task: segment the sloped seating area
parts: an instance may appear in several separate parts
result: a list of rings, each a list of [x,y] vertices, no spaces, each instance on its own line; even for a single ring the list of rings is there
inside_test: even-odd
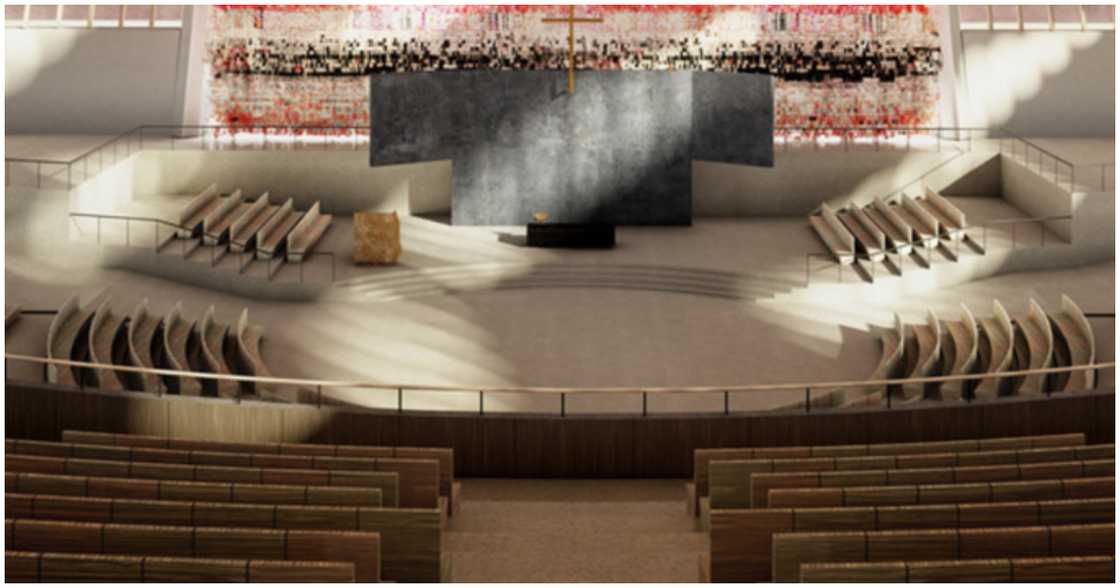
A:
[[[898,258],[916,254],[929,267],[930,253],[944,243],[952,245],[967,240],[969,227],[964,212],[938,193],[924,186],[924,193],[916,198],[901,192],[890,201],[878,197],[864,206],[851,205],[837,211],[826,203],[822,204],[819,211],[809,217],[810,225],[826,246],[834,260],[844,266],[864,261],[871,265],[870,279],[874,282],[875,264],[893,258],[898,270],[903,271]],[[944,248],[951,258],[956,260],[957,249]]]
[[[306,578],[315,581],[362,581],[440,581],[448,577],[450,563],[441,546],[441,527],[453,500],[440,494],[445,479],[451,496],[457,495],[450,449],[406,448],[274,443],[236,443],[66,430],[61,442],[6,440],[6,501],[9,559],[30,560],[66,554],[94,558],[110,555],[133,558],[174,557],[199,563],[199,571],[157,576],[168,581],[189,581],[208,574],[225,578],[251,578],[243,563],[240,577],[210,567],[209,559],[266,561],[269,581]],[[49,576],[89,581],[101,577],[96,569],[88,569],[71,559],[52,568]],[[38,568],[19,577],[41,578]]]
[[[161,319],[149,309],[148,300],[144,299],[126,315],[114,309],[112,297],[106,296],[83,307],[75,295],[65,303],[52,320],[48,333],[47,357],[116,365],[235,375],[270,375],[260,352],[263,328],[249,323],[247,309],[243,309],[235,330],[216,318],[215,308],[211,306],[199,322],[185,316],[181,302],[174,305]],[[250,385],[229,380],[219,381],[207,378],[165,377],[104,369],[96,370],[48,365],[47,378],[51,383],[74,386],[81,385],[103,389],[177,393],[187,395],[235,397],[239,394],[262,394]]]
[[[694,480],[703,469],[710,480],[711,504],[700,509],[709,522],[710,551],[700,562],[702,577],[713,581],[755,582],[842,581],[1025,581],[1056,577],[1058,570],[1069,570],[1063,581],[1112,581],[1114,574],[1115,500],[1114,445],[1086,445],[1082,434],[898,444],[702,450],[696,452]],[[1073,569],[1071,562],[1085,560],[1084,570]]]

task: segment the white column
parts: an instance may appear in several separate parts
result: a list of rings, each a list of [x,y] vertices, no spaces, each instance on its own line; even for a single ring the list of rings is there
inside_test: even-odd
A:
[[[177,65],[177,76],[173,124],[190,125],[198,125],[203,123],[203,114],[202,110],[205,66],[205,45],[208,35],[209,20],[211,7],[206,5],[184,6]],[[193,134],[193,130],[185,134]]]
[[[940,94],[938,109],[939,126],[946,127],[962,126],[960,111],[961,98],[960,94],[964,83],[962,45],[959,11],[956,5],[936,5],[931,8],[939,36],[942,64],[942,68],[938,78],[938,86]],[[953,135],[954,139],[964,138]]]

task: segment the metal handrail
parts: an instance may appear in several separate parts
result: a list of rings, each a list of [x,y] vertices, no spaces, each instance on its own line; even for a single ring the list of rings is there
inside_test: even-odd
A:
[[[722,392],[738,393],[771,392],[782,390],[812,390],[878,387],[911,384],[925,384],[982,380],[992,378],[1011,378],[1089,370],[1115,369],[1115,362],[1100,362],[1088,364],[998,372],[853,381],[849,380],[835,381],[720,386],[652,387],[540,387],[423,385],[356,380],[350,381],[256,376],[203,372],[100,363],[24,355],[5,352],[5,360],[100,370],[112,370],[120,372],[227,381],[300,386],[311,388],[348,388],[434,392],[465,392],[547,394],[627,394],[644,393],[671,394],[692,394]]]

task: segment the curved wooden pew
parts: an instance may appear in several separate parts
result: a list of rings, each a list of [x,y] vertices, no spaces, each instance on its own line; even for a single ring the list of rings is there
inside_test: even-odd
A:
[[[208,309],[200,326],[200,338],[202,349],[202,357],[209,371],[216,374],[231,375],[232,371],[225,362],[224,346],[228,330],[227,326],[218,324],[214,319],[215,308],[212,304]],[[215,380],[215,386],[218,396],[226,398],[232,398],[237,396],[239,387],[237,382],[230,380]]]
[[[1027,315],[1017,320],[1016,323],[1023,334],[1028,346],[1029,354],[1029,369],[1037,369],[1050,367],[1053,355],[1054,343],[1049,317],[1039,304],[1031,298]],[[1020,393],[1029,394],[1043,394],[1046,380],[1046,375],[1029,375],[1024,379],[1019,389]]]
[[[801,565],[808,563],[832,563],[888,561],[935,561],[949,559],[970,559],[1112,555],[1115,548],[1115,526],[1109,523],[1084,525],[1058,525],[1023,527],[1003,527],[852,532],[780,533],[773,535],[773,579],[777,582],[795,582],[800,580]]]
[[[205,527],[76,522],[8,518],[5,522],[11,529],[6,547],[18,550],[75,553],[215,558],[224,557],[300,561],[320,561],[329,559],[354,564],[356,580],[363,582],[380,582],[380,536],[376,533],[353,531],[332,531]]]
[[[1077,582],[1110,583],[1115,581],[1115,558],[1111,556],[1075,556],[1060,557],[960,560],[814,564],[801,565],[800,581],[813,583],[848,582],[986,582],[1066,583]]]
[[[194,527],[223,526],[257,529],[298,529],[324,531],[356,531],[378,533],[381,538],[381,561],[386,579],[408,580],[419,579],[438,580],[440,571],[440,513],[434,509],[246,504],[242,503],[70,497],[25,495],[5,495],[8,518],[51,520],[77,520],[100,523],[177,525]]]
[[[37,455],[7,454],[5,458],[6,471],[16,472],[163,480],[200,481],[263,484],[331,486],[354,486],[380,489],[384,506],[399,507],[399,473],[383,471],[373,472],[345,470],[322,470],[219,466],[76,458],[53,457]]]
[[[854,238],[859,249],[863,251],[869,261],[874,262],[882,261],[885,257],[886,243],[886,236],[859,207],[853,207],[849,210],[842,210],[836,214],[843,225]]]
[[[716,460],[823,457],[842,457],[876,455],[900,455],[945,452],[968,452],[1004,449],[1019,449],[1084,445],[1086,437],[1083,432],[1066,434],[924,442],[782,447],[696,448],[693,453],[693,482],[686,486],[689,497],[688,507],[695,516],[699,514],[700,500],[709,495],[709,464]],[[68,438],[65,431],[62,438],[73,441],[86,441],[92,437]]]
[[[923,475],[926,468],[945,468],[1031,464],[1104,459],[1114,459],[1116,446],[1110,444],[1100,445],[974,452],[849,457],[737,460],[718,460],[710,463],[710,504],[712,509],[762,507],[766,506],[767,490],[781,486],[782,481],[774,481],[775,485],[762,488],[762,493],[757,495],[753,486],[755,477],[765,474],[794,474],[795,478],[787,481],[796,482],[803,475],[811,478],[817,472],[830,472],[839,474],[843,472],[863,473],[871,471],[890,470],[899,472],[896,477],[908,475],[901,472],[911,472],[915,475]],[[812,485],[825,485],[823,481]]]
[[[713,581],[762,582],[771,580],[772,551],[771,538],[775,533],[846,531],[872,531],[939,528],[966,528],[1004,526],[1023,526],[1107,523],[1115,520],[1115,500],[1111,498],[1089,499],[894,506],[803,508],[733,509],[713,511],[711,537],[711,577]]]
[[[235,252],[245,251],[247,245],[256,243],[258,232],[280,207],[269,204],[269,194],[267,190],[252,203],[243,215],[233,221],[230,227],[230,249]]]
[[[863,209],[866,214],[886,236],[889,246],[899,255],[909,255],[912,251],[915,238],[913,229],[889,206],[879,196],[872,203]]]
[[[274,257],[281,244],[285,243],[286,236],[299,222],[303,215],[294,209],[294,200],[290,198],[262,225],[257,234],[256,257],[263,260],[268,260]]]
[[[160,320],[148,312],[148,300],[146,297],[137,305],[129,316],[127,329],[128,349],[130,359],[132,364],[139,367],[156,368],[152,355],[153,341],[162,341],[162,337],[156,339],[156,334],[160,326]],[[161,389],[159,376],[154,374],[146,373],[138,375],[138,379],[143,391],[154,392]]]
[[[839,219],[836,214],[826,203],[822,203],[819,214],[810,215],[809,220],[811,226],[840,265],[849,265],[855,262],[856,250],[855,238],[847,229]]]
[[[998,300],[993,300],[993,317],[981,319],[980,324],[981,330],[988,344],[980,349],[982,355],[987,357],[986,373],[992,374],[1007,371],[1011,366],[1013,359],[1014,328],[1007,312]],[[1002,378],[986,378],[976,386],[974,393],[977,398],[993,398],[999,395]]]
[[[905,333],[903,324],[899,315],[895,312],[893,329],[879,329],[878,334],[882,353],[880,361],[868,379],[873,380],[891,379],[899,376],[904,363],[905,339]],[[852,390],[840,390],[843,400],[840,406],[849,407],[880,403],[885,396],[885,390],[881,387],[870,387],[854,394]]]
[[[447,499],[449,513],[453,513],[457,508],[460,483],[454,479],[454,453],[452,448],[431,447],[343,445],[310,443],[231,442],[182,438],[64,430],[61,437],[65,442],[101,445],[113,445],[139,448],[143,447],[224,453],[271,454],[285,456],[317,456],[347,458],[394,458],[432,460],[438,462],[440,495]],[[1084,444],[1084,434],[1028,438],[1040,445]],[[1026,446],[1023,438],[1003,438],[983,441],[993,447]]]
[[[398,474],[397,505],[404,507],[435,508],[439,506],[439,463],[434,459],[383,457],[339,457],[331,456],[283,455],[264,453],[231,453],[208,451],[128,447],[124,446],[50,442],[8,439],[6,443],[6,453],[14,455],[34,455],[57,458],[68,458],[209,466],[223,466],[233,468],[256,468],[369,472],[389,472]]]
[[[219,206],[220,202],[216,184],[211,183],[208,187],[188,201],[180,211],[177,220],[181,228],[177,230],[177,234],[180,239],[189,239],[213,210]]]
[[[790,488],[774,489],[769,493],[768,504],[769,508],[788,507],[827,507],[883,505],[940,504],[1009,501],[1040,499],[1050,500],[1109,497],[1115,495],[1115,476],[1109,475],[1070,478],[1001,482],[986,482],[955,484],[916,484],[892,486],[859,486],[820,488]]]
[[[44,495],[162,500],[244,503],[282,505],[383,507],[381,489],[368,487],[265,484],[139,479],[14,472],[6,472],[6,492]]]
[[[79,297],[75,294],[64,303],[52,320],[48,330],[47,345],[48,358],[71,360],[75,343],[82,331],[92,319],[94,313],[91,308],[81,308]],[[73,386],[78,384],[74,367],[47,364],[47,380],[51,383]]]
[[[36,552],[6,550],[5,581],[12,582],[110,582],[121,583],[166,582],[355,582],[355,565],[347,562],[262,560],[252,559],[164,557],[124,555],[100,555],[81,553]]]
[[[928,310],[925,325],[912,325],[914,354],[913,369],[907,376],[911,378],[919,378],[939,375],[940,368],[942,332],[941,324],[933,310]],[[903,389],[906,397],[913,399],[920,399],[924,397],[926,389],[934,388],[924,384],[916,385],[904,385]]]
[[[189,359],[189,346],[191,337],[195,329],[195,323],[183,317],[182,303],[178,302],[171,310],[163,321],[163,341],[166,360],[172,369],[183,371],[193,371]],[[178,384],[178,393],[182,395],[197,396],[201,394],[202,387],[197,379],[189,377],[176,377]]]
[[[110,305],[110,301],[107,297],[97,309],[92,319],[89,331],[89,342],[90,358],[93,363],[113,364],[113,347],[118,334],[123,326],[125,317],[114,313]],[[127,383],[117,372],[111,369],[96,370],[97,384],[98,388],[106,390],[127,390]]]
[[[333,219],[333,215],[320,213],[320,203],[318,200],[304,215],[286,236],[286,253],[288,262],[298,263],[302,262],[307,253],[313,248],[322,237],[330,226]]]
[[[1054,322],[1058,325],[1058,330],[1069,348],[1071,365],[1081,365],[1092,364],[1095,360],[1095,339],[1091,326],[1083,313],[1076,303],[1069,297],[1063,293],[1061,303],[1060,312],[1053,315]],[[1063,391],[1074,391],[1089,390],[1095,388],[1095,378],[1092,370],[1080,370],[1071,372]]]
[[[1114,475],[1114,459],[1091,459],[1054,462],[1028,463],[1012,463],[972,466],[922,468],[774,473],[760,473],[751,476],[751,507],[767,507],[770,490],[780,488],[796,488],[911,485],[918,484],[992,482],[1091,477]]]
[[[249,367],[252,375],[263,377],[272,377],[266,365],[260,352],[260,344],[263,334],[261,328],[250,323],[248,317],[248,308],[242,310],[237,325],[235,342],[237,346],[238,355],[245,366]],[[258,385],[257,395],[263,392]]]
[[[946,321],[944,325],[947,336],[943,341],[943,354],[945,359],[943,372],[947,375],[964,375],[972,373],[978,361],[979,333],[978,325],[971,311],[961,303],[961,321]],[[946,382],[942,385],[943,393],[950,391],[958,398],[964,399],[968,382],[963,380],[955,382]]]

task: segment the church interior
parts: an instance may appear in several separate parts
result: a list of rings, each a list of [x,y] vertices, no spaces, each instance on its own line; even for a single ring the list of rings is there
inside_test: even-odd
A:
[[[12,582],[1115,582],[1115,5],[412,5],[5,5],[5,580]]]

